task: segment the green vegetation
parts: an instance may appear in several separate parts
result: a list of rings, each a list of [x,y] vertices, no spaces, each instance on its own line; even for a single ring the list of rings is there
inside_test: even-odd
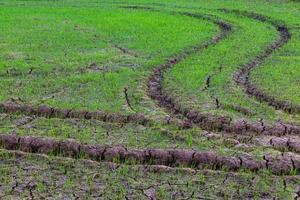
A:
[[[36,13],[35,8],[8,8],[1,12],[1,25],[6,28],[0,32],[1,46],[4,50],[1,55],[0,71],[2,75],[1,82],[1,101],[20,98],[24,102],[38,105],[42,103],[57,107],[65,108],[94,110],[99,109],[116,112],[122,110],[126,111],[123,91],[125,86],[132,92],[132,98],[139,98],[134,95],[138,82],[151,66],[161,62],[167,57],[179,50],[196,42],[207,40],[215,32],[215,27],[209,22],[202,20],[156,12],[128,11],[117,9],[110,9],[46,8],[41,8]],[[17,23],[22,19],[26,23]]]
[[[299,43],[298,40],[300,36],[299,33],[299,27],[295,26],[291,26],[290,31],[292,35],[291,41],[280,50],[273,56],[269,59],[260,67],[255,69],[251,74],[251,78],[253,82],[257,85],[266,93],[279,99],[283,101],[288,101],[295,106],[299,106],[300,98],[300,84],[299,80],[300,74],[300,67],[299,63],[300,59]]]
[[[240,68],[258,57],[263,59],[249,70],[248,80],[266,95],[295,106],[300,106],[300,18],[300,5],[298,1],[275,0],[201,0],[197,1],[155,0],[121,0],[114,2],[106,0],[62,0],[58,1],[40,0],[1,0],[0,8],[0,135],[13,134],[20,136],[35,136],[63,140],[72,139],[82,144],[123,146],[129,149],[184,149],[214,152],[221,156],[249,156],[267,163],[265,155],[277,157],[288,155],[291,159],[279,167],[291,164],[289,176],[274,176],[269,168],[256,171],[240,168],[232,170],[214,166],[216,170],[199,170],[195,175],[183,172],[181,166],[168,171],[158,172],[149,170],[149,166],[130,165],[121,159],[116,164],[53,156],[43,158],[39,155],[23,153],[0,149],[0,199],[23,198],[55,198],[152,199],[244,199],[299,199],[299,171],[294,161],[299,163],[300,141],[300,112],[289,113],[247,94],[244,87],[235,82],[234,77]],[[50,110],[51,114],[42,116],[34,111],[30,113],[19,108],[13,114],[3,108],[3,104],[8,102],[13,105],[27,105],[35,107],[43,105],[62,110],[83,111],[82,116],[72,117],[72,112],[66,111],[66,117],[53,116],[54,110]],[[242,120],[260,126],[264,130],[255,132],[246,126],[245,130],[222,131],[215,119],[221,116],[230,117],[232,123]],[[279,30],[274,24],[286,27],[291,36],[281,47],[275,47],[269,56],[263,57],[265,49],[280,39]],[[113,123],[106,114],[102,120],[90,119],[89,114],[97,111],[116,115]],[[212,120],[201,126],[187,116],[194,114]],[[141,118],[150,119],[151,123],[137,123],[130,119],[134,114]],[[296,126],[296,131],[290,131],[290,125]],[[272,140],[276,137],[281,137],[278,143]],[[151,88],[155,87],[155,95],[151,94]],[[266,130],[266,125],[276,128]],[[216,39],[223,32],[224,38]],[[238,165],[246,164],[239,160]],[[224,33],[226,23],[228,31]]]
[[[25,198],[41,198],[45,197],[52,198],[78,198],[93,199],[97,198],[112,199],[146,199],[155,197],[159,199],[176,199],[193,198],[197,199],[198,195],[204,198],[226,198],[230,199],[243,198],[247,196],[258,199],[272,197],[288,199],[292,199],[291,192],[292,188],[296,186],[297,182],[279,177],[271,177],[263,173],[258,175],[254,174],[241,172],[240,174],[228,174],[221,172],[205,171],[194,174],[187,174],[180,172],[161,172],[157,173],[150,170],[132,166],[117,166],[110,163],[102,163],[98,164],[84,161],[65,160],[48,157],[43,157],[31,155],[22,155],[1,151],[1,158],[5,158],[6,162],[1,165],[0,174],[0,179],[2,186],[2,197],[10,199],[18,197]],[[14,174],[14,179],[9,178],[10,174]],[[282,187],[284,181],[287,184],[285,188]],[[16,186],[14,190],[7,185]]]
[[[276,114],[271,109],[264,105],[254,106],[257,102],[248,98],[245,101],[245,95],[241,89],[236,87],[232,80],[232,75],[237,68],[242,64],[247,62],[261,51],[268,44],[276,37],[276,29],[268,24],[262,23],[246,18],[237,18],[236,15],[230,15],[226,14],[226,16],[221,15],[221,18],[231,22],[236,26],[234,32],[225,40],[212,47],[205,50],[189,58],[175,66],[165,77],[164,87],[167,92],[172,91],[178,96],[179,100],[184,105],[189,99],[192,105],[205,112],[216,113],[227,113],[240,118],[244,116],[236,112],[232,114],[232,106],[239,106],[248,108],[253,116],[259,118],[272,117]],[[218,99],[222,109],[217,108],[215,100]],[[210,82],[208,88],[206,84],[208,77]],[[268,112],[267,116],[265,112]]]

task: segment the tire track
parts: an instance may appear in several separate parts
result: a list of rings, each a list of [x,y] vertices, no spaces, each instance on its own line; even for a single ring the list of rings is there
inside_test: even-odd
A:
[[[202,136],[209,140],[214,141],[218,140],[222,140],[222,142],[226,147],[245,151],[246,152],[252,151],[254,148],[261,147],[265,149],[273,149],[278,151],[281,153],[291,153],[296,154],[294,155],[300,154],[300,140],[299,136],[291,135],[278,137],[274,136],[264,136],[266,135],[257,136],[229,134],[222,134],[208,133]]]
[[[154,69],[151,75],[148,80],[148,95],[153,99],[157,100],[160,106],[165,108],[171,113],[177,114],[178,113],[182,114],[182,115],[189,120],[185,122],[188,126],[192,126],[193,119],[187,115],[188,111],[184,111],[176,105],[175,100],[170,96],[163,94],[161,83],[162,81],[164,72],[172,67],[189,56],[219,42],[220,40],[225,39],[231,30],[231,25],[219,20],[213,19],[210,16],[209,19],[210,20],[217,25],[220,29],[219,33],[213,38],[209,41],[196,47],[190,49],[176,56],[172,59],[169,59],[164,63]],[[199,18],[203,18],[203,16],[195,14],[188,13],[184,13],[185,15]]]
[[[44,138],[27,136],[21,137],[14,135],[0,135],[0,146],[7,150],[19,150],[24,152],[41,154],[45,154],[57,156],[63,155],[64,157],[77,158],[87,158],[98,162],[105,161],[120,163],[156,165],[160,165],[168,167],[173,167],[184,166],[195,169],[207,169],[220,170],[237,171],[242,169],[256,172],[262,169],[270,170],[273,174],[282,175],[288,175],[293,171],[298,174],[300,169],[300,158],[287,155],[284,154],[278,157],[270,156],[272,155],[264,155],[259,161],[248,155],[243,155],[235,157],[221,156],[213,152],[198,152],[193,150],[177,149],[128,149],[122,146],[87,145],[77,143],[73,140],[59,141],[49,138]]]
[[[258,141],[259,144],[267,147],[269,146],[282,152],[293,152],[297,154],[300,154],[300,138],[298,137],[271,137],[266,140],[267,141],[262,140]]]
[[[247,155],[243,155],[235,157],[227,157],[218,155],[213,152],[197,152],[193,150],[177,150],[173,149],[169,150],[159,149],[135,149],[129,150],[122,146],[85,145],[76,143],[74,140],[60,141],[48,138],[33,137],[29,136],[21,137],[14,135],[0,135],[0,147],[10,150],[19,150],[24,152],[48,154],[57,156],[62,155],[66,157],[78,158],[85,157],[97,161],[105,161],[122,163],[127,162],[135,164],[138,163],[143,166],[161,166],[165,169],[182,165],[186,166],[190,169],[207,169],[219,170],[226,169],[230,171],[237,171],[243,169],[254,171],[258,171],[265,168],[275,174],[289,174],[292,170],[299,174],[300,164],[300,158],[283,154],[278,157],[266,155],[257,160]],[[209,41],[187,49],[155,68],[148,80],[148,93],[150,97],[158,101],[161,107],[165,108],[172,113],[179,113],[188,120],[179,126],[185,127],[189,127],[195,124],[206,130],[213,130],[241,134],[252,132],[269,135],[277,135],[300,134],[300,129],[298,126],[281,123],[277,123],[273,125],[267,125],[262,122],[251,123],[246,121],[232,122],[231,118],[221,116],[215,117],[205,114],[199,113],[190,109],[180,108],[171,97],[163,94],[161,83],[165,71],[189,56],[219,42],[227,36],[231,30],[231,26],[226,23],[208,16],[189,13],[179,13],[187,16],[209,20],[219,26],[220,32]],[[93,112],[53,108],[42,104],[38,107],[12,102],[4,102],[0,104],[0,112],[11,113],[20,113],[37,116],[62,118],[95,119],[107,122],[114,122],[127,123],[132,122],[144,125],[154,123],[156,123],[141,114],[124,115],[117,113],[107,113],[100,111]],[[283,142],[285,146],[293,150],[298,150],[298,144],[291,144],[290,140]],[[275,149],[277,143],[282,144],[273,138],[270,142]],[[279,48],[281,45],[276,46],[279,42],[274,41],[275,48]],[[262,55],[261,62],[267,57]],[[274,50],[269,53],[271,55]]]
[[[160,106],[166,108],[171,113],[180,114],[188,120],[182,121],[173,117],[169,118],[163,123],[172,124],[181,128],[189,128],[195,125],[205,130],[214,131],[223,131],[232,133],[243,134],[250,132],[269,135],[275,135],[300,134],[300,127],[292,124],[278,123],[270,125],[260,122],[251,123],[244,120],[243,121],[233,122],[233,119],[225,116],[212,116],[208,114],[203,114],[188,108],[181,108],[171,96],[163,94],[161,83],[165,71],[189,56],[203,49],[215,44],[226,37],[231,30],[231,26],[226,23],[208,16],[190,13],[183,13],[173,12],[173,14],[179,14],[201,19],[209,20],[219,26],[220,32],[209,41],[194,47],[191,47],[169,59],[164,63],[155,68],[148,80],[148,95],[153,99],[157,100]],[[4,102],[0,104],[0,112],[11,113],[22,113],[28,115],[35,115],[49,118],[54,117],[63,119],[67,118],[84,119],[94,119],[106,122],[125,123],[135,123],[145,125],[150,125],[156,122],[139,113],[128,115],[117,113],[108,113],[101,111],[92,112],[81,110],[74,110],[54,108],[45,105],[41,105],[38,107],[34,107],[30,105],[20,104],[13,102]],[[265,17],[257,14],[248,14],[245,16],[257,19],[266,19]],[[274,44],[281,43],[281,37],[277,40],[272,43]],[[127,7],[133,9],[139,9],[139,7]],[[148,9],[146,10],[159,11],[152,9]],[[265,58],[263,55],[262,60]],[[282,28],[284,31],[286,28]],[[140,9],[145,9],[144,7]]]
[[[189,183],[201,186],[200,191],[202,193],[209,188],[214,187],[217,185],[223,188],[231,183],[239,183],[240,187],[235,189],[236,198],[240,199],[246,196],[250,198],[253,197],[254,191],[254,185],[260,174],[252,174],[247,178],[242,174],[238,172],[229,172],[206,170],[200,170],[180,167],[174,168],[161,165],[131,165],[108,162],[104,161],[100,163],[91,160],[85,159],[76,160],[71,158],[57,157],[54,159],[49,156],[41,154],[34,154],[18,151],[1,150],[5,154],[3,155],[9,156],[8,161],[2,164],[3,167],[8,168],[9,173],[14,174],[20,167],[16,165],[16,161],[22,166],[26,163],[26,167],[20,169],[22,173],[12,177],[16,178],[12,180],[9,189],[11,191],[18,192],[14,195],[21,194],[22,190],[18,190],[17,187],[13,191],[13,187],[18,185],[18,189],[28,183],[27,179],[20,178],[25,175],[29,177],[37,173],[40,174],[44,173],[44,181],[47,182],[49,173],[46,172],[49,170],[59,171],[57,174],[64,176],[67,171],[73,173],[79,172],[79,179],[82,172],[76,170],[83,166],[87,168],[92,179],[96,182],[104,175],[111,174],[114,180],[122,180],[116,172],[125,168],[129,172],[128,177],[130,182],[139,185],[144,180],[143,177],[149,173],[158,173],[158,177],[154,178],[149,176],[150,180],[155,181],[150,187],[139,187],[129,187],[140,192],[145,192],[149,188],[157,188],[163,186],[176,186],[172,190],[177,191],[177,186],[181,186],[185,185],[188,189],[191,186],[185,181],[164,179],[160,177],[166,174],[188,176],[191,178],[196,177]],[[278,186],[284,190],[291,188],[292,195],[296,197],[299,190],[298,184],[299,176],[278,176],[269,174],[268,179],[270,183],[278,182],[277,186]],[[249,187],[247,194],[243,193],[240,193],[240,188]],[[47,167],[38,168],[32,166],[40,166],[41,163],[48,163]],[[268,195],[271,199],[276,196],[270,189],[270,195]],[[40,195],[36,189],[34,193],[37,197],[42,197],[45,195]],[[57,166],[63,166],[65,169],[61,173]],[[83,198],[87,189],[82,189],[81,194],[83,191]],[[62,181],[60,185],[55,185],[55,189],[63,185]],[[222,188],[221,191],[220,198],[224,197]],[[205,178],[205,183],[202,178],[199,180],[198,175]],[[192,198],[192,195],[187,195],[185,199]],[[198,190],[193,190],[191,194],[196,194]],[[136,172],[142,176],[136,177],[135,175]],[[93,195],[93,197],[101,197],[101,195]],[[127,199],[131,199],[132,196],[129,194]],[[80,198],[80,196],[77,192],[76,198]],[[266,198],[266,194],[264,192],[262,197]],[[28,157],[32,162],[27,162]],[[204,200],[208,198],[202,195]],[[5,194],[1,196],[4,198]],[[220,177],[217,179],[214,177]]]
[[[144,114],[138,113],[127,115],[119,113],[108,113],[101,111],[91,112],[83,110],[79,110],[63,109],[55,108],[45,105],[41,105],[36,107],[26,104],[22,104],[14,102],[2,102],[0,105],[0,111],[4,113],[21,113],[29,116],[34,115],[43,117],[54,118],[52,117],[64,119],[66,118],[71,119],[94,119],[106,122],[127,123],[135,123],[143,125],[150,125],[155,123],[155,121],[146,117]],[[189,47],[184,51],[174,56],[174,58],[169,59],[163,64],[159,66],[165,66],[165,67],[173,65],[189,55],[200,50],[218,42],[221,38],[222,33],[219,33],[212,38],[211,41],[205,42],[203,45],[202,43],[196,46]],[[173,14],[178,14],[195,18],[200,19],[211,21],[219,26],[222,31],[221,32],[227,32],[230,30],[230,26],[223,22],[220,22],[210,17],[206,16],[198,15],[187,13],[175,12],[170,13]],[[172,124],[181,128],[190,128],[191,124],[187,122],[183,122],[180,120],[172,117],[167,119],[164,123],[168,124]],[[120,8],[133,9],[141,9],[143,10],[158,11],[154,9],[136,6],[124,6]],[[151,77],[155,78],[154,76]]]
[[[249,17],[258,20],[258,21],[268,23],[275,27],[277,31],[279,36],[277,40],[273,41],[273,43],[267,46],[260,55],[259,54],[256,58],[245,64],[241,65],[240,69],[234,74],[233,79],[237,84],[243,86],[246,92],[249,96],[254,97],[261,102],[266,102],[268,105],[273,107],[278,110],[282,110],[290,114],[296,114],[300,113],[300,105],[293,105],[287,101],[283,101],[279,100],[274,97],[270,96],[262,91],[253,84],[249,79],[250,72],[256,67],[260,65],[268,58],[278,49],[288,42],[291,36],[287,27],[282,23],[273,20],[267,17],[257,14],[244,11],[234,10],[230,10],[222,9],[221,11],[228,13],[232,12],[233,13]]]
[[[189,51],[183,55],[170,60],[154,69],[153,72],[148,81],[148,93],[150,97],[158,101],[159,105],[167,110],[171,113],[180,114],[188,120],[184,123],[189,123],[189,126],[195,125],[205,130],[212,131],[223,131],[232,133],[243,134],[249,132],[268,135],[277,135],[300,134],[300,127],[296,125],[279,122],[274,124],[266,124],[262,122],[249,122],[245,120],[234,122],[232,118],[224,116],[212,116],[208,114],[205,114],[191,108],[184,108],[177,104],[175,99],[171,96],[163,93],[161,83],[163,79],[164,72],[169,69],[195,51]],[[251,63],[251,65],[260,63],[269,56],[277,49],[287,42],[289,36],[287,28],[283,25],[279,26],[276,22],[261,15],[252,13],[254,14],[245,14],[245,16],[256,20],[266,19],[264,20],[269,21],[275,26],[276,25],[279,34],[279,38],[273,41],[273,43],[266,47],[266,50],[255,58]],[[215,44],[220,40],[226,37],[226,35],[230,32],[231,28],[228,24],[218,21],[214,22],[219,25],[221,32],[214,38],[210,42],[211,44]],[[234,76],[236,80],[243,79],[242,74],[246,72],[245,68],[241,68],[242,73],[238,73]],[[195,49],[199,51],[204,48],[206,48],[209,43],[205,43],[201,48]],[[195,14],[186,13],[189,15],[193,15],[198,16]]]

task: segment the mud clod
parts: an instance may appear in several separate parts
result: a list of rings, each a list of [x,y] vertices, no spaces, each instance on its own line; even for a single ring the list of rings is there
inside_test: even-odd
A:
[[[104,159],[104,157],[102,156],[105,150],[105,147],[104,146],[86,145],[81,145],[80,148],[81,153],[88,158],[93,160],[100,161]]]
[[[258,170],[263,168],[263,164],[260,162],[254,160],[248,155],[243,155],[239,156],[239,158],[241,163],[241,167],[245,169],[248,169],[254,171],[258,171]]]
[[[74,139],[68,139],[70,140],[63,141],[59,143],[59,152],[65,156],[68,157],[75,157],[79,156],[79,146]]]
[[[107,147],[103,155],[104,155],[105,160],[110,161],[120,160],[124,160],[125,159],[126,151],[127,151],[124,147],[120,146],[116,146],[114,147]]]
[[[41,116],[48,117],[52,117],[53,113],[54,113],[54,109],[49,107],[45,105],[40,105],[42,106],[39,106],[37,110],[37,114],[39,114]]]
[[[213,152],[196,152],[194,156],[194,162],[199,169],[203,169],[211,167],[217,166],[217,155]]]
[[[182,164],[180,165],[190,166],[193,162],[193,157],[195,153],[195,151],[191,150],[174,150],[170,152],[173,156],[174,162],[175,165],[179,165]]]
[[[0,143],[2,147],[3,145],[3,148],[10,150],[15,150],[19,148],[19,137],[15,135],[0,135]]]
[[[240,162],[241,161],[237,158],[231,157],[218,157],[217,160],[217,167],[220,168],[224,168],[230,170],[236,170],[240,168],[241,167]]]
[[[151,149],[147,152],[149,152],[150,159],[149,161],[154,164],[163,165],[169,165],[169,164],[174,162],[173,155],[168,152],[168,151],[157,149]]]

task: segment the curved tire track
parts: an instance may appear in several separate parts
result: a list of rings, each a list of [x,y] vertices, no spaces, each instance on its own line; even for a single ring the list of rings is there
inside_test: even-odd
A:
[[[227,12],[231,12],[249,17],[255,19],[259,21],[268,23],[275,27],[277,31],[279,36],[277,40],[273,41],[273,43],[269,45],[264,49],[262,53],[248,63],[241,65],[240,69],[234,74],[233,78],[236,83],[244,87],[246,93],[250,96],[255,97],[258,101],[262,102],[266,102],[268,105],[273,107],[278,110],[282,110],[290,114],[295,114],[300,113],[300,105],[293,105],[287,101],[283,101],[279,100],[274,97],[270,96],[262,91],[253,84],[249,79],[249,77],[251,70],[260,65],[278,49],[288,42],[291,36],[287,27],[282,23],[273,20],[267,17],[257,14],[244,11],[234,10],[230,10],[222,9],[222,11]]]
[[[158,100],[160,106],[165,108],[172,113],[179,113],[187,119],[183,122],[180,120],[173,117],[167,119],[164,123],[176,125],[180,128],[189,128],[195,124],[204,130],[221,131],[243,134],[247,132],[252,132],[260,134],[275,135],[298,134],[300,133],[300,127],[295,125],[280,123],[269,125],[260,122],[254,123],[250,123],[246,121],[232,122],[232,119],[227,117],[221,116],[214,117],[207,114],[202,114],[196,111],[178,106],[173,98],[164,94],[162,90],[161,83],[164,71],[170,68],[187,57],[211,45],[215,44],[225,37],[231,30],[231,25],[213,18],[212,17],[189,13],[180,13],[180,14],[188,16],[212,21],[220,27],[220,32],[209,41],[187,49],[155,68],[148,81],[148,95],[152,98]],[[84,119],[94,119],[106,122],[127,123],[135,123],[145,125],[150,125],[156,122],[139,113],[128,115],[117,113],[107,113],[102,111],[88,112],[90,111],[63,109],[55,108],[45,105],[41,105],[37,107],[29,105],[12,102],[2,102],[0,105],[0,111],[7,113],[22,113],[28,115],[33,115],[51,118],[53,117],[63,119],[67,118]],[[255,19],[258,18],[263,18],[263,16],[253,14]],[[139,9],[137,6],[132,9]]]
[[[34,115],[38,116],[51,118],[72,119],[94,119],[99,120],[105,122],[128,123],[135,123],[143,125],[150,125],[156,122],[140,113],[137,113],[129,115],[118,113],[108,113],[103,111],[99,111],[91,112],[83,110],[78,110],[64,109],[54,108],[46,105],[34,106],[26,104],[22,104],[14,102],[2,102],[0,105],[0,112],[7,113],[21,113],[27,115]],[[185,51],[177,55],[172,59],[167,60],[167,62],[163,64],[156,68],[157,69],[163,66],[166,68],[169,66],[173,65],[189,55],[193,53],[209,46],[217,42],[221,39],[219,34],[214,36],[211,40],[203,44],[202,43],[197,46],[189,48]],[[222,30],[226,31],[230,30],[230,26],[223,22],[219,22],[211,18],[206,16],[190,14],[190,13],[173,12],[170,14],[179,14],[200,19],[208,20],[213,22],[219,26]],[[164,123],[168,124],[172,124],[180,128],[190,128],[190,124],[181,121],[181,120],[172,117],[167,119]],[[132,7],[128,6],[126,7],[124,6],[120,8],[133,9],[138,9],[156,11],[155,9],[143,7],[136,6]],[[151,77],[155,78],[154,76]]]
[[[153,99],[157,100],[160,106],[165,108],[171,113],[177,114],[178,113],[182,114],[185,118],[189,119],[185,123],[187,127],[192,126],[192,122],[194,122],[195,118],[189,117],[188,112],[190,111],[184,110],[176,105],[175,100],[170,96],[163,94],[161,83],[163,76],[164,72],[183,60],[187,57],[208,47],[217,43],[228,35],[231,30],[231,26],[224,22],[215,19],[209,18],[212,22],[219,26],[220,30],[218,34],[208,42],[198,45],[198,46],[185,51],[176,56],[172,59],[169,59],[164,63],[154,69],[151,75],[148,80],[148,95]],[[203,16],[195,14],[187,13],[183,13],[188,16],[193,16],[199,18],[203,18]]]
[[[171,96],[164,94],[162,88],[161,84],[164,72],[169,69],[195,51],[189,51],[182,56],[179,56],[173,59],[170,59],[165,63],[154,69],[153,72],[148,81],[148,93],[150,97],[158,101],[159,105],[167,109],[171,113],[179,113],[187,119],[186,124],[191,127],[193,123],[204,130],[215,131],[222,131],[240,134],[244,134],[247,132],[253,132],[259,134],[274,135],[281,136],[279,135],[300,134],[300,127],[296,125],[283,123],[279,122],[275,124],[271,125],[260,122],[254,122],[254,123],[243,120],[234,123],[232,118],[224,116],[213,116],[199,112],[190,108],[183,108],[176,104],[176,100]],[[288,39],[289,35],[286,27],[277,25],[277,23],[269,19],[267,20],[273,23],[272,24],[276,25],[280,37],[267,47],[265,51],[256,57],[255,59],[244,66],[251,66],[255,64],[259,64],[274,52],[274,50],[282,46]],[[214,22],[219,25],[221,32],[207,44],[203,44],[201,48],[195,49],[198,51],[208,46],[208,44],[215,44],[220,40],[226,37],[226,36],[231,29],[230,25],[222,22],[216,21]],[[235,75],[235,80],[244,80],[243,75],[253,68],[247,68],[242,67],[241,72]],[[244,14],[248,17],[258,20],[267,19],[265,16],[254,14]],[[187,13],[187,15],[192,15],[197,16],[196,14]]]
[[[20,150],[25,152],[58,155],[63,155],[67,157],[78,158],[83,156],[96,161],[110,161],[138,163],[148,165],[162,165],[166,167],[172,167],[182,165],[197,169],[222,169],[226,168],[230,171],[236,171],[242,169],[257,171],[261,169],[266,169],[270,170],[275,174],[288,174],[292,171],[300,171],[300,158],[288,156],[284,154],[277,158],[269,155],[264,156],[258,161],[248,156],[228,157],[220,156],[213,152],[198,152],[191,150],[179,150],[147,149],[141,150],[135,149],[129,150],[121,146],[84,145],[76,143],[74,140],[60,141],[48,138],[30,137],[32,136],[21,137],[14,135],[0,135],[0,147],[10,150]],[[212,21],[220,27],[220,32],[209,41],[184,51],[170,59],[156,68],[154,70],[148,81],[148,92],[149,96],[158,101],[162,107],[166,108],[173,113],[179,113],[188,119],[183,126],[188,127],[195,124],[206,130],[214,130],[238,133],[254,132],[262,134],[278,135],[291,134],[300,134],[300,128],[297,126],[280,123],[271,126],[263,123],[251,123],[243,121],[233,123],[232,119],[222,116],[214,117],[178,107],[172,98],[163,94],[161,86],[164,71],[170,68],[190,55],[218,42],[225,37],[229,33],[231,29],[230,25],[206,16],[188,13],[181,13],[185,15],[198,18],[204,18]],[[29,115],[34,115],[48,117],[90,119],[96,119],[106,122],[119,122],[123,123],[134,122],[142,124],[147,124],[152,122],[142,115],[137,114],[129,115],[123,115],[115,113],[106,113],[99,111],[93,112],[72,110],[52,108],[43,104],[37,108],[27,105],[23,105],[12,102],[9,103],[1,103],[0,108],[1,112],[14,113],[20,112]],[[290,146],[289,142],[285,143]]]

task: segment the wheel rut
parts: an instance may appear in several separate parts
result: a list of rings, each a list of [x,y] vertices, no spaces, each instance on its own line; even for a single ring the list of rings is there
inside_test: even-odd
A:
[[[247,155],[243,155],[234,157],[226,156],[221,156],[214,152],[200,152],[192,150],[178,149],[128,149],[122,146],[88,145],[76,143],[74,140],[58,141],[50,138],[44,138],[27,136],[23,137],[8,134],[4,135],[0,135],[0,147],[9,150],[18,150],[30,153],[47,154],[75,158],[87,158],[98,162],[105,161],[123,163],[127,162],[147,166],[155,166],[159,165],[163,168],[175,167],[184,165],[190,169],[205,169],[237,171],[243,169],[257,172],[261,169],[266,169],[277,175],[288,174],[292,171],[296,171],[299,175],[300,165],[300,160],[298,156],[295,156],[283,154],[278,157],[272,156],[267,154],[262,156],[259,160]],[[210,40],[195,46],[189,47],[168,59],[163,63],[155,67],[148,79],[147,95],[157,101],[160,107],[165,108],[168,112],[176,115],[180,114],[185,120],[182,122],[176,118],[167,120],[167,124],[174,124],[179,127],[184,128],[188,128],[195,125],[205,130],[214,131],[221,131],[227,133],[241,134],[254,133],[266,135],[274,135],[278,136],[287,135],[299,135],[300,131],[300,126],[278,122],[278,123],[270,125],[263,123],[263,120],[259,122],[248,122],[244,120],[235,122],[231,118],[224,116],[213,116],[193,110],[189,108],[183,108],[176,104],[175,99],[171,96],[164,94],[161,84],[163,79],[164,73],[169,69],[186,58],[225,39],[232,29],[231,25],[223,21],[212,16],[183,12],[177,13],[179,14],[195,18],[211,21],[219,27],[219,32]],[[66,119],[71,118],[88,120],[93,119],[106,122],[129,123],[135,123],[145,125],[150,125],[157,122],[139,113],[128,115],[117,113],[108,113],[101,111],[92,112],[83,110],[75,110],[55,108],[45,105],[41,105],[37,107],[25,104],[13,102],[2,102],[0,105],[0,111],[4,113],[21,113],[30,116],[38,116],[50,118],[57,118]],[[248,94],[256,96],[248,91],[254,91],[248,77],[251,70],[255,67],[259,65],[277,49],[287,42],[290,36],[288,30],[284,25],[280,25],[270,19],[263,16],[252,13],[241,13],[246,16],[258,20],[268,22],[275,26],[279,34],[279,38],[267,47],[263,52],[250,62],[241,66],[240,70],[233,77],[237,84],[242,85]],[[299,151],[299,142],[293,143],[289,138],[284,139],[272,138],[269,143],[273,148],[285,148],[298,153]],[[134,6],[125,8],[151,10],[150,8]],[[126,90],[124,90],[126,100],[129,107],[131,107]],[[280,110],[285,108],[277,106]],[[262,93],[257,96],[263,96]]]
[[[253,18],[259,21],[268,23],[275,27],[278,33],[278,38],[265,48],[262,53],[248,63],[241,65],[240,69],[234,74],[233,79],[237,84],[242,86],[247,94],[252,97],[255,97],[258,101],[262,102],[266,102],[268,105],[273,107],[278,110],[282,110],[290,114],[300,114],[300,105],[293,105],[287,101],[283,101],[279,100],[274,97],[268,95],[259,89],[255,84],[250,81],[249,77],[251,70],[259,66],[278,49],[288,42],[291,36],[287,27],[282,23],[273,20],[267,17],[257,14],[244,11],[234,10],[230,10],[222,9],[222,11],[227,12],[231,12],[248,17]]]
[[[226,156],[221,156],[214,152],[210,151],[198,151],[182,149],[128,149],[122,146],[89,145],[79,144],[73,140],[58,141],[50,138],[46,138],[27,136],[9,135],[0,135],[0,147],[9,150],[19,150],[24,152],[60,156],[75,158],[87,158],[98,162],[103,161],[122,163],[127,163],[153,165],[160,165],[168,167],[173,167],[184,166],[195,169],[208,169],[219,170],[224,169],[230,171],[235,171],[243,169],[256,172],[262,169],[266,169],[277,175],[286,175],[293,171],[299,172],[300,168],[300,158],[284,154],[276,157],[269,155],[263,155],[261,159],[258,160],[248,155],[242,155],[234,157]]]
[[[157,100],[162,108],[163,107],[171,113],[181,114],[186,120],[182,121],[172,117],[164,122],[162,123],[170,124],[170,123],[181,128],[189,128],[195,125],[205,130],[232,132],[240,134],[248,131],[263,134],[279,135],[294,134],[300,134],[300,127],[295,125],[282,123],[270,125],[259,123],[251,123],[246,121],[232,122],[231,118],[224,116],[212,116],[208,114],[204,114],[187,108],[182,108],[176,104],[174,99],[170,96],[165,95],[162,90],[161,83],[165,71],[189,56],[219,42],[222,38],[223,40],[231,30],[231,25],[208,15],[203,15],[185,12],[177,13],[173,12],[173,14],[179,14],[196,18],[208,20],[216,24],[220,28],[220,32],[209,41],[193,46],[166,60],[166,62],[154,68],[154,69],[148,80],[148,95],[153,99]],[[83,110],[75,110],[54,108],[46,105],[41,105],[37,107],[25,104],[21,104],[14,102],[2,102],[0,105],[1,112],[6,113],[22,113],[28,115],[33,115],[51,118],[53,117],[65,119],[65,118],[84,119],[94,119],[106,122],[121,123],[135,123],[144,125],[156,123],[156,122],[140,113],[136,113],[128,115],[117,113],[109,113],[101,111],[90,112]],[[266,19],[263,15],[252,14],[245,15],[259,20]],[[275,46],[279,48],[281,43],[285,40],[279,38],[279,41],[274,41]],[[255,58],[265,59],[266,55]],[[132,8],[130,9],[140,9],[136,6]],[[280,28],[283,32],[287,28]],[[157,11],[150,8],[146,10]],[[270,45],[267,49],[272,47],[274,45]],[[269,50],[269,55],[273,52]],[[242,73],[241,76],[237,76],[242,78]]]
[[[199,18],[204,18],[208,19],[214,23],[218,26],[220,30],[218,34],[214,36],[211,40],[204,43],[199,44],[199,45],[188,49],[188,50],[184,51],[179,54],[174,56],[174,58],[169,59],[164,63],[154,69],[151,75],[148,80],[148,95],[153,99],[157,100],[160,106],[165,108],[171,113],[175,114],[179,113],[183,113],[175,104],[173,99],[169,96],[163,94],[161,83],[162,81],[164,72],[172,67],[189,56],[206,48],[217,43],[228,35],[231,30],[231,26],[228,24],[219,20],[214,19],[210,17],[195,14],[187,13],[182,13],[185,15],[194,17]],[[186,121],[186,126],[188,127],[192,125],[189,121]],[[184,117],[188,118],[187,116],[183,115]]]
[[[46,105],[34,106],[22,103],[18,103],[13,101],[8,101],[0,103],[0,111],[3,113],[20,113],[31,116],[32,115],[50,118],[73,119],[94,119],[106,122],[121,123],[135,123],[143,125],[150,125],[156,122],[140,113],[136,113],[128,115],[124,114],[116,113],[110,113],[99,111],[92,112],[84,110],[77,110],[54,108],[50,106]],[[162,72],[162,68],[166,69],[167,68],[172,66],[192,54],[218,42],[220,40],[230,31],[231,27],[226,23],[215,19],[206,15],[201,15],[189,13],[173,12],[169,14],[178,14],[194,18],[207,20],[212,22],[216,24],[220,27],[221,32],[214,36],[211,40],[204,43],[195,46],[189,47],[185,50],[177,55],[175,55],[164,63],[154,69],[157,69],[156,73]],[[173,117],[172,117],[162,123],[172,124],[180,128],[191,128],[190,123],[179,120]],[[120,8],[133,9],[141,9],[145,11],[145,7],[133,6],[126,7],[124,6]],[[149,81],[156,78],[155,74],[150,76]],[[154,95],[155,89],[153,88],[148,91]],[[157,11],[157,10],[150,8],[146,9],[152,11]],[[128,97],[125,101],[129,102]]]
[[[156,100],[160,106],[172,113],[180,114],[188,120],[184,123],[190,126],[195,125],[205,130],[212,131],[221,131],[240,134],[243,134],[247,132],[252,132],[260,134],[273,135],[277,135],[300,134],[300,127],[292,124],[286,124],[281,122],[274,124],[266,124],[259,122],[249,122],[245,120],[234,122],[232,118],[224,116],[212,116],[209,114],[201,113],[198,111],[191,108],[182,108],[180,105],[176,104],[176,100],[172,96],[164,94],[161,84],[163,79],[164,72],[165,72],[185,58],[187,56],[177,56],[176,58],[172,59],[154,69],[153,72],[148,81],[148,93],[150,97]],[[242,66],[239,71],[239,72],[234,75],[234,80],[239,84],[245,83],[242,81],[247,79],[250,70],[255,66],[260,64],[277,49],[287,42],[290,36],[287,28],[283,25],[279,25],[277,22],[258,14],[252,13],[241,13],[245,16],[257,20],[270,22],[278,30],[279,37],[269,45],[266,48],[263,52],[247,64]],[[222,39],[229,33],[231,29],[230,25],[218,21],[214,22],[220,27],[221,31],[210,43],[215,44]],[[199,51],[207,47],[207,43],[197,50]],[[184,55],[191,55],[195,51],[190,51]],[[187,15],[193,15],[192,13]]]

